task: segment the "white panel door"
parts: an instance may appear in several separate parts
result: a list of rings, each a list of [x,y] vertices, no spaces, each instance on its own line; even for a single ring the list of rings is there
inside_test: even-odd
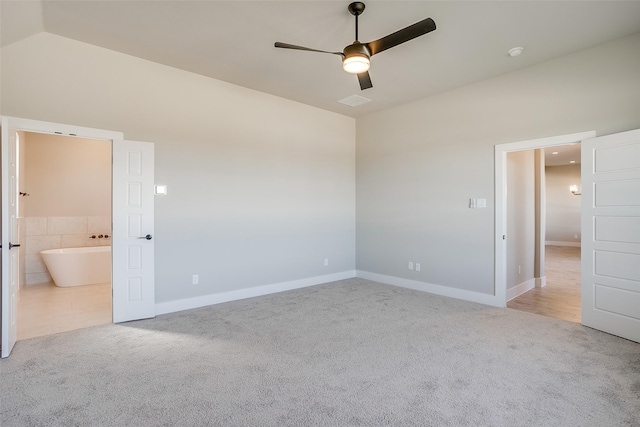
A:
[[[640,343],[640,129],[587,140],[582,143],[582,322],[586,326],[607,332]]]
[[[17,339],[17,304],[19,285],[19,237],[17,205],[17,197],[18,193],[17,184],[17,134],[8,117],[3,117],[1,131],[1,155],[2,191],[1,195],[2,205],[1,234],[2,255],[1,267],[2,283],[1,302],[2,312],[1,317],[2,323],[1,358],[8,357]]]
[[[113,147],[113,230],[112,264],[113,302],[113,322],[121,322],[154,317],[155,313],[154,262],[154,191],[154,147],[152,143],[120,140],[113,140]]]

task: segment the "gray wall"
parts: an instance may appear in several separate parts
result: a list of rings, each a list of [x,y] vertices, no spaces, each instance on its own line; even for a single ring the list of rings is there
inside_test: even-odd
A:
[[[6,115],[124,132],[127,139],[155,142],[156,182],[168,185],[168,196],[156,197],[156,302],[163,302],[354,270],[355,264],[355,120],[287,100],[50,34],[42,33],[2,48],[1,113]],[[191,274],[200,274],[200,285],[191,285]],[[324,266],[324,258],[329,258],[329,266]]]
[[[45,33],[2,48],[1,114],[122,131],[129,138],[156,142],[156,182],[169,185],[169,196],[156,199],[157,267],[157,301],[164,301],[348,270],[354,267],[354,239],[357,232],[357,266],[360,270],[492,294],[494,261],[494,145],[587,130],[603,135],[640,127],[640,56],[629,54],[640,50],[639,34],[356,120]],[[469,197],[487,198],[487,209],[468,209]],[[422,263],[421,272],[407,270],[407,260]],[[190,285],[192,273],[200,273],[201,285]],[[354,176],[354,139],[357,151],[356,180]],[[332,260],[328,269],[321,265],[325,256]]]
[[[581,165],[567,165],[565,166],[554,166],[545,168],[546,182],[547,205],[546,220],[547,218],[546,241],[569,243],[572,244],[579,244],[581,235],[581,196],[577,196],[570,193],[569,186],[575,183],[581,189]]]
[[[494,293],[494,145],[595,129],[599,136],[640,127],[640,56],[630,53],[640,51],[640,33],[619,40],[405,105],[361,118],[357,120],[357,269],[365,271],[489,294]],[[487,197],[487,209],[468,209],[468,200],[472,197]],[[422,262],[421,272],[407,271],[406,260]]]
[[[534,278],[535,238],[535,189],[534,150],[507,153],[507,288],[511,288]]]

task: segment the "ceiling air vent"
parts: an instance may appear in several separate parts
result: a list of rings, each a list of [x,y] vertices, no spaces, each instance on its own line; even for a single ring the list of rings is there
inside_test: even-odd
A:
[[[348,97],[347,97],[338,101],[340,103],[348,106],[355,107],[366,103],[371,102],[371,100],[367,98],[357,95],[353,95]]]

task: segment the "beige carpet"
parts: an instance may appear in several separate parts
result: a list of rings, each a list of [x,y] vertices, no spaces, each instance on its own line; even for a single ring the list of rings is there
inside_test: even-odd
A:
[[[1,361],[1,426],[540,426],[637,426],[640,413],[640,345],[573,323],[508,309],[499,309],[356,279],[162,316],[155,319],[120,325],[106,325],[18,342],[11,357]]]

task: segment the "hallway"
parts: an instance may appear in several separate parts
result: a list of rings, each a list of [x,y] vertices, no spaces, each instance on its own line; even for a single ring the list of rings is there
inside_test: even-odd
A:
[[[581,319],[581,302],[580,298],[581,286],[581,247],[553,246],[547,245],[545,249],[545,271],[547,283],[545,287],[532,289],[507,303],[507,307],[519,310],[543,315],[579,323]]]

